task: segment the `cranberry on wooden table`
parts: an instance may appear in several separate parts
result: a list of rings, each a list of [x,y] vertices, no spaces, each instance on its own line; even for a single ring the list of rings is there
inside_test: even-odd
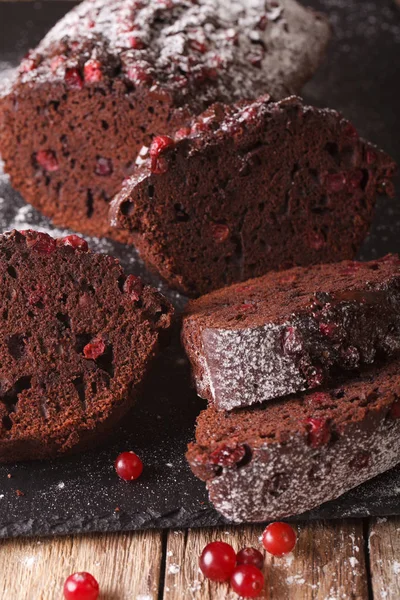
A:
[[[204,548],[199,560],[199,565],[204,576],[211,580],[215,581],[224,582],[229,580],[236,566],[236,554],[231,545],[221,541],[216,541],[210,543]]]
[[[286,523],[280,522],[274,522],[267,526],[262,535],[262,543],[267,552],[275,556],[279,557],[289,553],[294,549],[297,540],[295,532],[291,526]]]
[[[253,565],[249,564],[244,564],[236,567],[232,575],[230,582],[233,590],[242,597],[247,598],[257,598],[261,593],[264,586],[264,577],[261,571]]]
[[[95,578],[90,574],[86,572],[79,572],[71,575],[67,578],[64,584],[64,598],[67,600],[97,600],[99,593],[99,585]]]
[[[115,462],[115,468],[117,473],[120,478],[126,481],[131,481],[137,479],[141,474],[143,470],[143,464],[141,460],[135,453],[131,451],[127,451],[120,454],[117,458]]]
[[[264,562],[264,557],[262,553],[256,549],[252,547],[247,547],[240,550],[237,554],[237,565],[251,564],[259,569],[262,569]]]

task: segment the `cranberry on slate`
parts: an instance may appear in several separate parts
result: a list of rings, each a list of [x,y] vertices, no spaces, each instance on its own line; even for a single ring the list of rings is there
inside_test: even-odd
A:
[[[329,425],[326,419],[318,418],[311,418],[306,419],[306,424],[310,426],[310,431],[308,435],[308,444],[314,448],[318,448],[325,445],[330,441],[331,435]]]
[[[400,418],[400,400],[397,400],[397,401],[393,403],[390,409],[390,415],[393,419],[397,419]]]
[[[231,545],[221,541],[216,541],[210,543],[204,548],[199,560],[199,565],[204,576],[211,580],[215,581],[224,582],[229,580],[236,566],[236,554]]]
[[[84,68],[84,78],[86,82],[92,83],[101,81],[103,77],[101,66],[101,64],[98,60],[92,59],[85,63]]]
[[[140,277],[133,275],[129,275],[124,283],[123,289],[124,293],[130,295],[133,301],[139,301],[141,294],[143,290],[143,283]]]
[[[60,238],[56,241],[58,246],[67,246],[71,247],[75,250],[80,250],[84,252],[88,252],[88,244],[84,239],[77,235],[71,233],[71,235]]]
[[[115,462],[115,468],[117,473],[120,478],[126,481],[130,481],[135,480],[140,476],[143,470],[143,464],[140,458],[132,451],[127,451],[120,454],[117,458]]]
[[[113,170],[112,162],[111,159],[105,158],[100,156],[97,160],[95,169],[95,173],[100,176],[108,176],[112,174]]]
[[[229,227],[225,224],[217,223],[213,223],[211,226],[212,231],[212,235],[216,242],[221,243],[225,241],[229,238],[230,232]]]
[[[36,161],[40,167],[44,170],[48,172],[54,172],[59,170],[59,164],[56,157],[55,153],[51,150],[41,150],[36,153]]]
[[[260,595],[264,586],[264,577],[261,571],[253,565],[249,564],[244,564],[235,568],[230,580],[232,589],[243,598],[255,598]]]
[[[246,452],[244,446],[239,444],[229,446],[225,444],[218,448],[211,453],[209,457],[209,461],[213,464],[224,467],[231,467],[241,461],[244,457]]]
[[[105,344],[102,339],[98,338],[87,344],[83,349],[84,358],[88,359],[95,360],[104,353],[105,349]]]
[[[65,581],[63,590],[65,600],[97,600],[99,593],[99,585],[95,578],[90,574],[86,572],[81,572],[70,575]]]
[[[73,89],[82,89],[83,85],[83,80],[78,68],[68,68],[65,73],[64,78],[65,81],[68,86],[69,87]]]
[[[168,170],[168,166],[166,162],[160,159],[161,154],[167,149],[175,146],[174,140],[170,137],[165,135],[161,135],[154,138],[151,144],[149,152],[151,160],[151,170],[153,173],[160,174],[164,173]]]
[[[261,570],[263,566],[264,562],[264,557],[262,553],[256,549],[252,547],[247,547],[240,550],[237,554],[237,565],[243,565],[248,564],[252,565]]]
[[[274,522],[267,526],[262,535],[262,542],[263,546],[267,552],[275,556],[279,557],[289,553],[293,550],[296,544],[297,537],[295,532],[289,524],[281,522]]]

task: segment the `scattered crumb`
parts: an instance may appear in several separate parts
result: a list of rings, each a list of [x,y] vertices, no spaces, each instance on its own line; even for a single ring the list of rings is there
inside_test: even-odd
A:
[[[4,498],[4,494],[0,494],[0,499],[3,499]]]
[[[394,561],[393,564],[393,573],[397,575],[400,574],[400,562],[398,561]]]
[[[18,489],[16,490],[16,494],[18,497],[22,497],[25,496],[25,493],[22,491]]]
[[[115,512],[120,512],[120,508],[118,507],[116,507],[115,510]]]
[[[175,575],[175,574],[179,573],[180,569],[180,566],[174,563],[171,563],[168,568],[168,573],[171,574]]]
[[[172,468],[173,466],[173,464],[171,463],[166,463],[166,466]]]
[[[64,489],[65,485],[65,483],[63,482],[59,482],[58,486],[57,484],[58,489]]]
[[[8,480],[9,479],[13,478],[12,477],[12,476],[9,472],[7,475]]]
[[[174,554],[173,553],[170,549],[167,553],[167,557],[170,557]]]
[[[21,559],[21,561],[26,567],[31,568],[34,564],[36,561],[36,557],[34,556],[26,556]]]
[[[385,517],[378,517],[377,519],[377,523],[385,523],[387,522],[387,518]]]

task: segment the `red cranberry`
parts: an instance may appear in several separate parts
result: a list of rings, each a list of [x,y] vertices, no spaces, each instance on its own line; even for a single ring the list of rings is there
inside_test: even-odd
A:
[[[344,127],[343,130],[343,132],[346,137],[355,139],[359,137],[358,133],[355,127],[349,122],[347,122]]]
[[[58,69],[58,68],[66,62],[66,57],[62,55],[59,55],[52,58],[50,65],[51,70],[54,75]]]
[[[83,353],[86,359],[96,360],[100,356],[104,353],[105,349],[105,343],[101,338],[97,338],[91,342],[86,345],[83,349]]]
[[[113,167],[111,159],[105,158],[100,156],[97,160],[95,169],[95,173],[100,176],[108,176],[112,174],[113,172]]]
[[[205,54],[207,51],[207,46],[205,43],[195,39],[191,39],[189,43],[191,48],[196,51],[202,54]]]
[[[95,578],[90,574],[86,572],[82,572],[78,573],[74,573],[67,578],[64,584],[64,598],[67,600],[97,600],[99,593],[99,585]]]
[[[101,63],[97,60],[92,59],[86,62],[84,66],[84,78],[86,82],[93,83],[101,81],[103,79],[102,68]]]
[[[364,175],[363,176],[363,172],[361,169],[357,169],[347,174],[346,180],[347,182],[347,187],[349,191],[354,191],[360,188]]]
[[[326,188],[328,192],[336,193],[342,191],[346,186],[346,178],[344,173],[327,173],[325,176],[325,182]]]
[[[36,153],[36,161],[40,167],[44,170],[48,172],[54,172],[59,170],[59,164],[56,157],[55,153],[51,150],[41,150]]]
[[[369,149],[366,152],[366,161],[368,165],[372,165],[372,164],[376,163],[378,154],[374,151],[375,150]]]
[[[267,27],[269,21],[267,16],[266,15],[262,15],[259,20],[257,26],[261,31],[265,31]]]
[[[337,325],[334,323],[320,323],[319,325],[319,329],[322,334],[327,337],[332,337],[335,333],[337,330]]]
[[[160,174],[165,173],[168,169],[168,163],[159,156],[167,149],[175,146],[174,140],[170,137],[165,135],[161,135],[154,138],[151,144],[150,148],[149,153],[151,160],[151,169],[152,173]]]
[[[123,289],[124,293],[129,294],[133,301],[139,301],[141,294],[143,290],[143,284],[142,280],[138,277],[134,275],[129,275],[124,283]]]
[[[291,552],[295,547],[297,538],[294,530],[290,525],[282,522],[274,522],[267,526],[262,535],[262,544],[267,552],[275,556],[282,556]]]
[[[46,255],[52,254],[56,249],[56,240],[52,238],[52,237],[45,233],[33,231],[27,231],[26,234],[27,239],[26,243],[29,248],[38,253]]]
[[[323,382],[324,378],[324,374],[322,369],[319,367],[311,366],[307,371],[305,375],[306,376],[307,384],[310,389],[320,386]]]
[[[243,445],[238,444],[230,446],[225,444],[212,452],[209,457],[209,461],[213,464],[224,467],[232,467],[243,459],[246,453],[245,448]]]
[[[285,354],[296,354],[300,353],[303,349],[303,344],[301,336],[296,327],[290,326],[285,328],[283,334],[283,338],[282,342],[283,350]]]
[[[369,453],[365,452],[359,452],[354,458],[349,465],[353,468],[360,470],[367,467],[369,464],[371,456]]]
[[[188,127],[181,127],[175,134],[175,141],[179,141],[186,138],[190,135],[191,131],[192,130]]]
[[[240,550],[237,554],[237,565],[241,565],[248,564],[252,565],[261,570],[263,566],[264,562],[264,557],[262,553],[256,549],[252,547],[247,547]]]
[[[26,58],[20,65],[19,70],[24,73],[29,72],[36,69],[36,64],[34,60],[30,58]]]
[[[211,225],[212,231],[212,235],[216,242],[221,243],[225,241],[229,238],[230,232],[229,227],[225,224],[218,223],[214,223]]]
[[[152,82],[152,78],[150,74],[147,70],[142,67],[138,65],[134,65],[128,69],[127,75],[132,82],[137,83],[145,83],[149,84]]]
[[[127,451],[120,454],[117,458],[115,462],[115,468],[117,473],[120,478],[126,481],[130,481],[135,480],[140,476],[143,470],[143,464],[140,458],[132,451]]]
[[[138,37],[134,36],[130,36],[129,41],[130,47],[133,49],[137,50],[141,50],[145,48],[146,46],[143,40]]]
[[[72,234],[73,235],[66,236],[57,240],[57,246],[67,246],[71,247],[75,250],[80,250],[84,252],[88,252],[88,245],[86,241],[78,235]]]
[[[325,445],[330,441],[331,435],[329,425],[326,419],[320,418],[313,418],[311,417],[306,419],[306,424],[310,426],[310,430],[308,436],[308,443],[311,447],[316,448],[321,447]]]
[[[236,566],[236,554],[232,546],[224,542],[218,541],[210,543],[204,548],[199,560],[199,565],[204,576],[211,580],[222,582],[229,580]]]
[[[79,71],[79,69],[74,67],[75,68],[68,68],[65,73],[64,78],[65,81],[68,86],[69,87],[73,89],[82,89],[83,85],[83,82],[82,77]]]
[[[243,598],[255,598],[260,595],[264,586],[264,577],[261,571],[251,564],[245,564],[236,567],[231,577],[230,581],[232,589]]]
[[[397,400],[397,401],[393,403],[390,409],[390,415],[393,419],[397,419],[400,418],[400,400]]]

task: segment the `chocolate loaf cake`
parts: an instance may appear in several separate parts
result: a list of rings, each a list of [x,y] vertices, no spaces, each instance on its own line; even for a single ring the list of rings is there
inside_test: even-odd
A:
[[[330,32],[326,19],[292,0],[218,0],[90,0],[86,0],[64,17],[23,61],[14,79],[0,94],[0,150],[12,183],[25,199],[59,224],[94,235],[112,234],[120,239],[129,237],[122,232],[110,231],[108,223],[108,201],[120,190],[122,181],[132,172],[138,150],[150,141],[154,133],[172,131],[215,101],[232,102],[240,98],[254,98],[266,91],[279,98],[299,90],[315,70],[323,54]]]
[[[192,365],[198,394],[214,403],[216,408],[228,410],[261,402],[323,385],[344,372],[355,371],[380,359],[394,357],[400,350],[400,259],[392,254],[382,259],[364,263],[347,261],[334,264],[299,267],[283,272],[272,272],[262,277],[219,290],[189,303],[183,321],[182,340]]]
[[[376,194],[380,192],[394,193],[391,180],[396,166],[388,156],[360,138],[353,126],[336,112],[306,106],[295,96],[276,103],[270,102],[268,98],[232,106],[215,105],[194,121],[191,128],[178,131],[174,140],[167,136],[155,137],[149,151],[145,148],[139,157],[141,164],[111,205],[111,224],[130,230],[142,257],[155,267],[169,284],[189,295],[197,295],[276,269],[353,258],[365,236],[372,220]]]
[[[156,291],[142,284],[140,279],[132,275],[126,276],[117,260],[109,256],[89,252],[86,241],[74,235],[56,240],[46,234],[29,230],[0,235],[0,462],[45,458],[90,446],[106,433],[132,405],[134,397],[156,352],[160,335],[170,324],[173,310],[169,303]]]
[[[396,361],[389,366],[375,370],[359,379],[322,393],[309,393],[266,404],[262,407],[238,410],[227,413],[211,407],[201,413],[198,419],[195,442],[189,445],[187,458],[194,474],[206,482],[211,502],[226,518],[238,522],[278,519],[301,513],[339,496],[348,490],[400,463],[400,362]]]

